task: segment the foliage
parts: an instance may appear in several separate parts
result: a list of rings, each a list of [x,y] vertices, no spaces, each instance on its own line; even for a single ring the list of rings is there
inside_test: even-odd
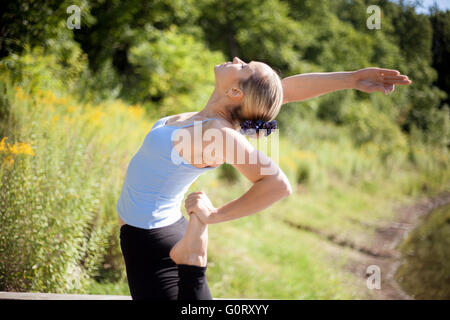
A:
[[[122,92],[123,96],[130,101],[149,101],[156,100],[160,111],[166,114],[176,113],[178,110],[191,111],[197,110],[206,103],[214,88],[214,74],[212,68],[217,62],[223,60],[222,54],[211,52],[203,45],[195,40],[191,35],[181,34],[174,25],[171,29],[164,31],[151,30],[151,41],[146,41],[130,48],[129,61],[135,71],[134,76]],[[205,70],[204,66],[211,66],[209,70]]]
[[[143,118],[144,110],[138,106],[126,106],[118,101],[107,106],[101,105],[80,104],[70,96],[56,96],[53,92],[38,90],[34,92],[6,85],[5,89],[8,99],[3,100],[8,104],[4,109],[10,112],[5,117],[3,130],[4,136],[0,144],[0,224],[0,290],[59,292],[83,292],[89,286],[92,279],[100,274],[113,279],[120,277],[122,259],[117,254],[118,246],[115,201],[122,178],[122,169],[130,155],[127,149],[137,147],[139,139],[151,124]],[[116,131],[128,132],[127,137],[117,138]],[[110,118],[105,122],[107,113]]]
[[[344,119],[344,123],[347,124],[357,146],[362,146],[368,143],[375,144],[379,149],[379,154],[382,159],[385,160],[394,153],[404,154],[407,146],[407,141],[404,135],[400,130],[385,114],[377,112],[369,105],[364,103],[357,105],[350,105],[345,112]]]
[[[432,51],[433,55],[432,64],[433,68],[438,71],[437,86],[446,92],[447,98],[442,102],[445,103],[450,104],[450,63],[448,58],[450,45],[450,11],[442,12],[436,10],[432,12],[430,19],[433,29],[433,44]]]
[[[21,53],[27,44],[32,47],[45,45],[47,40],[56,36],[60,31],[61,25],[61,21],[68,17],[66,9],[70,4],[75,4],[87,9],[86,2],[82,0],[68,1],[51,0],[45,1],[40,1],[27,0],[23,1],[7,1],[2,4],[2,10],[0,14],[0,59],[12,53]]]

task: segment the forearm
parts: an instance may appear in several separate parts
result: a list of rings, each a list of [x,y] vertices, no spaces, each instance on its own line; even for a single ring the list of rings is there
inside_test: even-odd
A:
[[[265,209],[274,203],[289,195],[291,191],[289,182],[284,182],[275,176],[269,176],[256,182],[247,192],[237,199],[234,200],[217,209],[216,213],[213,213],[211,223],[218,223],[232,220],[251,215]]]
[[[283,103],[300,101],[319,96],[323,94],[339,90],[354,88],[353,77],[352,79],[353,72],[330,72],[328,73],[314,73],[300,74],[283,78],[282,82],[284,99]]]

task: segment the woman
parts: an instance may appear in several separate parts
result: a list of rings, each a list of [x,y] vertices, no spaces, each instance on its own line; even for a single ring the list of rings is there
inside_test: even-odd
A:
[[[130,162],[120,197],[117,203],[117,210],[119,214],[121,247],[125,262],[130,291],[133,299],[212,299],[205,277],[207,265],[207,225],[231,220],[250,215],[260,211],[291,194],[291,186],[285,175],[272,160],[254,148],[238,130],[244,122],[251,125],[268,125],[278,114],[283,103],[303,100],[337,90],[353,88],[366,92],[380,91],[386,93],[392,92],[396,84],[411,84],[407,77],[394,70],[371,68],[351,72],[319,73],[296,75],[281,80],[275,71],[266,64],[255,61],[246,63],[236,57],[231,61],[214,67],[216,86],[206,106],[201,111],[170,116],[158,120],[147,135],[141,147]],[[185,192],[200,174],[218,167],[224,162],[229,163],[253,183],[252,187],[240,197],[216,209],[204,192],[193,192],[186,198],[185,206],[190,216],[189,222],[182,216],[180,208]],[[262,174],[267,166],[271,174]],[[181,133],[183,140],[173,138]],[[246,159],[257,159],[251,163]],[[211,139],[212,131],[216,139]],[[211,145],[216,152],[211,153]],[[240,156],[244,156],[245,161],[241,161]]]

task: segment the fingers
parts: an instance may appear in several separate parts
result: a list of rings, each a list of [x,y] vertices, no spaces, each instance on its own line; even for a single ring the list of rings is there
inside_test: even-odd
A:
[[[392,84],[386,84],[384,85],[380,85],[373,89],[375,90],[372,91],[376,91],[381,92],[387,95],[395,90],[395,86]]]
[[[200,192],[197,192],[189,194],[186,198],[185,203],[189,203],[190,202],[195,201],[202,198],[203,196],[204,198],[204,194]]]
[[[196,196],[197,195],[206,194],[202,191],[198,191],[200,192],[194,192],[189,194],[187,197]]]
[[[396,85],[408,85],[412,83],[409,79],[407,80],[387,80],[383,81],[384,84],[391,85],[389,84]]]
[[[194,192],[189,194],[186,198],[185,203],[185,207],[187,211],[189,214],[193,212],[197,207],[198,203],[198,201],[204,197],[205,193],[202,191],[198,192]]]
[[[385,75],[383,76],[395,76],[400,75],[400,72],[396,70],[390,69],[384,69],[380,68],[379,71],[383,74]]]
[[[405,85],[411,84],[412,83],[406,75],[401,75],[399,71],[390,69],[379,69],[379,73],[382,77],[384,84]]]
[[[389,85],[385,85],[385,89],[386,89],[390,92],[394,90],[395,89],[395,85],[391,84],[387,84]]]
[[[407,75],[402,75],[398,70],[386,69],[379,69],[379,74],[383,76],[384,80],[397,81],[402,81],[406,80],[410,83],[412,82],[409,80]],[[407,83],[403,83],[401,84],[405,84]]]
[[[201,197],[202,197],[203,193],[201,192],[192,192],[194,193],[190,193],[186,198],[186,201],[190,199],[197,199]]]
[[[187,203],[186,202],[185,207],[188,212],[192,211],[196,211],[198,208],[198,206],[196,202],[190,202],[192,203]]]
[[[384,84],[386,85],[378,84],[380,85],[375,85],[370,87],[366,92],[371,93],[376,92],[380,92],[386,94],[388,94],[395,90],[395,86],[391,84]]]
[[[396,76],[384,76],[384,78],[382,79],[387,80],[395,81],[398,80],[409,80],[407,76],[405,75],[400,75]]]
[[[185,204],[186,207],[189,207],[187,206],[191,207],[195,205],[197,203],[198,199],[196,199],[190,198],[192,199],[186,199]]]
[[[384,91],[383,91],[386,95],[394,91],[395,90],[395,86],[393,84],[389,84],[384,86]]]
[[[400,76],[384,76],[383,81],[384,84],[403,85],[407,85],[411,83],[411,79],[410,81],[407,76],[403,75],[398,75]]]

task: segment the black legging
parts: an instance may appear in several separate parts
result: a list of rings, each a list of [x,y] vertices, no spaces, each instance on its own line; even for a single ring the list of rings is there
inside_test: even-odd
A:
[[[169,253],[171,249],[185,234],[188,222],[183,216],[174,224],[160,228],[150,229],[142,229],[125,224],[120,229],[120,245],[125,262],[127,277],[131,295],[134,300],[211,300],[212,298],[206,279],[206,267],[186,265],[178,265],[170,258]]]

